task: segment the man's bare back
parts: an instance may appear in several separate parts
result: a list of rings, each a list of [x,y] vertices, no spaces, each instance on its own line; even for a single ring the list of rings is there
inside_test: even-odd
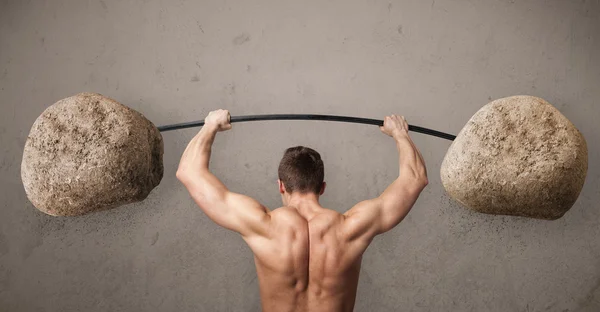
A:
[[[403,118],[393,115],[386,118],[382,131],[396,139],[399,155],[400,175],[379,197],[361,202],[343,214],[320,206],[318,199],[326,187],[323,181],[319,192],[295,192],[279,181],[280,192],[284,203],[283,207],[270,211],[252,198],[231,192],[208,170],[210,151],[216,132],[230,129],[227,110],[209,113],[205,126],[186,148],[176,175],[188,189],[196,202],[213,221],[226,228],[240,233],[254,253],[263,310],[267,312],[304,311],[353,311],[357,291],[362,255],[374,237],[392,229],[406,216],[427,183],[425,164],[422,157],[408,136],[408,126]]]
[[[315,207],[314,215],[307,219],[293,207],[282,207],[270,212],[273,236],[269,239],[246,240],[254,254],[264,311],[352,311],[357,289],[362,254],[367,245],[349,241],[342,231],[343,215],[333,210]]]

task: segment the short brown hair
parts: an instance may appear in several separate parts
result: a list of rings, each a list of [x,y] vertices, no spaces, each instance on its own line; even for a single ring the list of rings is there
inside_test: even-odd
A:
[[[312,192],[319,195],[324,178],[324,166],[319,153],[310,148],[302,146],[297,146],[286,149],[278,169],[278,174],[279,178],[283,183],[288,193],[296,191],[302,193]]]

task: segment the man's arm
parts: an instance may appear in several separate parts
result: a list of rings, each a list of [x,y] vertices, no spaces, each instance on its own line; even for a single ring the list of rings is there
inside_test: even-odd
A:
[[[375,236],[390,230],[400,223],[408,213],[416,201],[420,193],[428,183],[425,163],[420,153],[408,135],[408,125],[403,117],[394,115],[385,117],[384,126],[380,128],[384,133],[394,138],[399,154],[399,176],[379,197],[361,202],[345,213],[344,232],[349,240],[364,239],[369,241]]]
[[[219,110],[210,113],[205,120],[205,125],[188,145],[182,156],[176,176],[185,186],[194,200],[207,215],[211,219],[216,223],[221,226],[239,233],[246,237],[257,235],[263,236],[267,235],[270,216],[267,209],[255,200],[249,197],[231,192],[220,180],[209,171],[209,163],[211,152],[211,148],[217,132],[231,129],[228,110]]]

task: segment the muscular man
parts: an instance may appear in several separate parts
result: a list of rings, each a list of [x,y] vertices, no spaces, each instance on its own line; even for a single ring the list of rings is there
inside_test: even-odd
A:
[[[300,146],[287,149],[280,164],[278,185],[284,206],[271,211],[252,198],[231,192],[220,180],[209,171],[209,162],[211,147],[217,132],[231,129],[228,110],[218,110],[210,113],[205,120],[205,125],[189,144],[184,152],[176,175],[206,215],[219,225],[240,234],[254,253],[263,311],[267,312],[304,311],[352,311],[354,307],[362,255],[374,237],[390,230],[403,220],[428,182],[424,161],[408,134],[408,126],[404,118],[394,115],[386,117],[381,131],[394,139],[399,153],[399,176],[379,197],[361,202],[343,214],[321,207],[319,200],[325,189],[323,162],[317,152],[309,148]]]

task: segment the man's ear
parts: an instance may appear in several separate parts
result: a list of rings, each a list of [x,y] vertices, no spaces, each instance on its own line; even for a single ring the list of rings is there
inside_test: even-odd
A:
[[[286,191],[285,187],[282,181],[278,179],[278,183],[279,189],[280,194],[284,194]]]
[[[323,182],[321,187],[320,194],[318,195],[322,195],[324,193],[326,186],[326,182]]]

